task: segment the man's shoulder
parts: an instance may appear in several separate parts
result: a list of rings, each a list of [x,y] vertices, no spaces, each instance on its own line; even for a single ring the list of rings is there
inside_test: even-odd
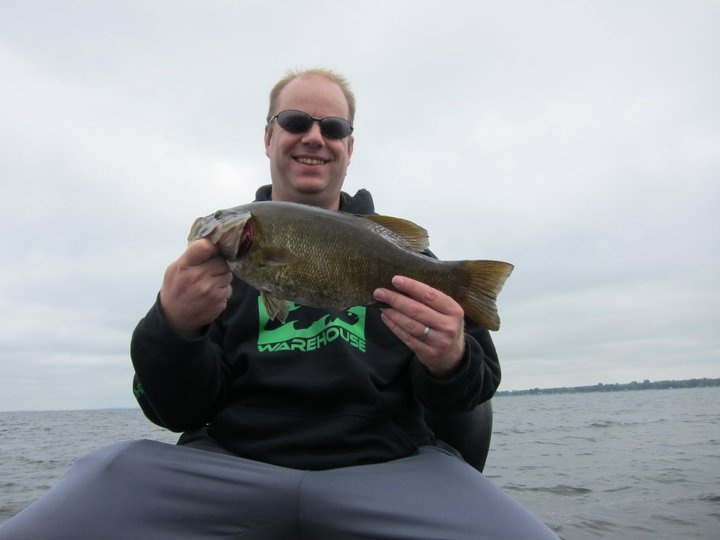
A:
[[[359,189],[354,196],[351,196],[345,192],[341,193],[341,201],[340,210],[344,212],[356,214],[371,214],[375,213],[374,202],[372,196],[368,190],[364,189]]]

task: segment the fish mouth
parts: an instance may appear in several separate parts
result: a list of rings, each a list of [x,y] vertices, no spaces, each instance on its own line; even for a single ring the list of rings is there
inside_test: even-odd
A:
[[[253,244],[254,230],[252,223],[246,219],[230,225],[225,224],[218,226],[216,234],[209,238],[216,243],[224,257],[229,261],[235,261],[240,259],[247,254]],[[213,237],[218,239],[214,241]]]
[[[241,259],[244,255],[248,253],[253,244],[254,230],[252,223],[248,222],[244,228],[241,236],[239,241],[237,245],[236,255],[235,259]]]
[[[214,215],[197,221],[202,221],[194,225],[189,240],[206,238],[218,246],[221,253],[228,261],[235,261],[246,255],[252,246],[255,231],[249,213],[235,214],[224,214],[219,211]]]

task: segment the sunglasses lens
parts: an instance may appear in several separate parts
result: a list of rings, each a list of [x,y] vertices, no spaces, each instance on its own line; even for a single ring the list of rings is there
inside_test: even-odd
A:
[[[281,128],[293,134],[301,134],[307,132],[311,127],[315,119],[303,111],[287,110],[277,114],[277,121]],[[342,139],[348,136],[352,133],[353,129],[351,125],[347,120],[337,117],[327,117],[319,120],[322,135],[328,138],[337,139]]]
[[[320,125],[322,134],[328,138],[339,139],[345,138],[350,135],[352,131],[351,125],[345,120],[341,118],[331,117],[321,119]]]
[[[300,134],[308,131],[312,125],[313,121],[309,115],[300,111],[284,111],[278,114],[277,117],[278,124],[285,130],[294,134]]]

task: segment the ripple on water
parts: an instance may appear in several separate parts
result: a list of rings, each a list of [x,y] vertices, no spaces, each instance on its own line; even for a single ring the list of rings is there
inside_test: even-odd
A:
[[[503,489],[513,491],[543,493],[549,493],[562,496],[578,496],[592,493],[591,489],[572,486],[561,484],[549,487],[540,486],[538,487],[532,487],[519,484],[506,484]]]

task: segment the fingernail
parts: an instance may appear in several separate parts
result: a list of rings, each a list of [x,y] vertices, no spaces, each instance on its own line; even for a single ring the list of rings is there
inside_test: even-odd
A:
[[[404,285],[405,281],[401,276],[394,276],[392,280],[393,285],[399,288],[400,288]]]

